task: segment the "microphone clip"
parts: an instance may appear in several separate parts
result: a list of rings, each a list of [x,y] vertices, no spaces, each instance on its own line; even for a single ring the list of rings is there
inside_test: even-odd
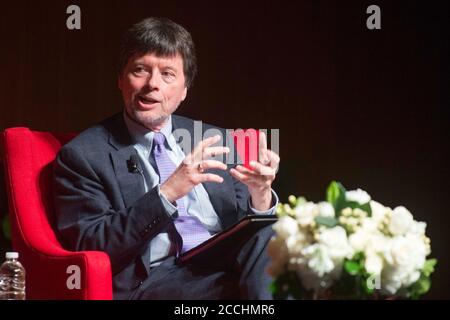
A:
[[[127,161],[127,165],[129,172],[134,173],[139,173],[140,171],[139,159],[137,155],[132,155]]]

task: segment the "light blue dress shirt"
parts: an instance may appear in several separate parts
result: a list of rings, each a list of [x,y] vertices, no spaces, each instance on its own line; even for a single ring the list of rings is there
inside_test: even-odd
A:
[[[124,111],[124,120],[133,142],[133,145],[137,152],[140,159],[145,188],[145,193],[156,186],[164,205],[168,213],[172,215],[176,212],[177,208],[162,195],[159,190],[160,183],[158,174],[156,170],[156,164],[151,154],[153,142],[154,132],[130,119],[128,115]],[[220,220],[212,205],[208,194],[202,184],[197,184],[183,199],[188,214],[197,217],[212,235],[223,230]],[[150,245],[150,261],[152,266],[158,265],[169,255],[171,244],[167,233],[160,233],[151,240]],[[172,120],[170,118],[166,125],[160,130],[166,138],[166,149],[171,160],[178,166],[183,160],[186,157],[181,148],[176,142],[175,138],[172,133]],[[278,199],[276,193],[272,190],[273,197],[275,198],[275,205],[267,211],[260,211],[251,207],[251,203],[249,198],[249,205],[252,211],[256,214],[274,214]]]

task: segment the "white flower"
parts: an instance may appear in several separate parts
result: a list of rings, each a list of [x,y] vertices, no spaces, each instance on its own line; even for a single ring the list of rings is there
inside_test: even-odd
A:
[[[399,206],[394,209],[388,226],[390,232],[395,236],[399,235],[403,235],[407,233],[411,227],[414,221],[412,214],[404,207],[403,206]]]
[[[400,206],[392,209],[372,200],[368,193],[360,189],[346,192],[346,200],[358,203],[362,205],[369,203],[371,208],[371,216],[359,209],[345,208],[340,214],[338,220],[341,225],[330,228],[320,223],[315,223],[315,217],[335,218],[336,214],[332,205],[327,202],[314,203],[310,202],[298,202],[294,208],[286,205],[289,209],[288,215],[283,216],[272,226],[277,235],[269,241],[267,250],[272,262],[267,270],[271,276],[278,277],[288,271],[295,272],[306,290],[320,291],[331,286],[340,279],[345,259],[354,257],[355,253],[363,253],[365,271],[376,278],[381,287],[382,292],[389,295],[406,293],[408,288],[419,279],[427,257],[430,253],[430,239],[425,236],[426,223],[415,221],[411,213],[404,207]]]
[[[365,256],[365,262],[364,266],[367,272],[374,275],[380,275],[383,268],[383,259],[377,254],[370,254]]]
[[[384,254],[386,265],[382,272],[382,289],[383,289],[390,294],[395,294],[398,289],[408,287],[418,280],[420,275],[420,271],[424,266],[427,253],[427,248],[422,238],[411,234],[404,236],[397,236],[390,239],[386,247]]]
[[[426,224],[425,222],[420,222],[414,221],[411,225],[409,231],[410,234],[413,234],[419,236],[425,236]]]
[[[361,251],[365,251],[367,246],[374,241],[373,237],[375,236],[379,237],[380,233],[377,227],[377,224],[372,218],[366,217],[361,220],[361,226],[355,229],[357,230],[349,236],[349,242],[352,247],[356,252]]]
[[[365,251],[366,254],[373,254],[371,253],[383,254],[389,240],[389,238],[377,230],[377,231],[372,233],[366,246]]]
[[[294,208],[295,214],[295,216],[299,224],[304,227],[310,225],[314,222],[314,218],[318,215],[319,211],[317,205],[312,202],[307,202],[297,206]]]
[[[355,251],[355,252],[364,251],[369,239],[369,234],[363,230],[361,228],[360,230],[354,233],[349,236],[349,242],[352,247]]]
[[[406,236],[398,236],[391,239],[387,245],[387,249],[385,253],[385,257],[389,264],[398,267],[413,269],[422,269],[424,265],[425,261],[426,253],[426,249],[425,244],[422,239],[416,236],[412,235],[408,235]]]
[[[386,207],[380,203],[373,200],[372,201],[371,199],[370,204],[372,215],[372,220],[373,220],[377,223],[381,223],[385,217],[391,210],[389,207]]]
[[[302,281],[303,286],[308,290],[316,290],[323,289],[330,286],[334,281],[340,277],[341,272],[344,259],[352,255],[353,251],[348,242],[345,230],[340,225],[333,228],[319,228],[316,235],[317,242],[311,244],[303,240],[303,246],[298,255],[295,257],[291,255],[289,270],[296,270]]]
[[[330,203],[326,202],[320,202],[319,204],[318,202],[319,215],[323,217],[335,217],[335,212],[333,207]]]
[[[378,226],[377,222],[373,219],[369,217],[366,217],[361,220],[361,229],[365,230],[365,232],[373,234],[379,232]]]
[[[305,289],[310,290],[319,291],[329,287],[333,284],[335,280],[339,279],[342,269],[342,261],[337,262],[331,258],[329,250],[324,244],[315,243],[306,247],[302,250],[303,258],[297,259],[297,273],[299,276]]]
[[[309,246],[303,249],[302,252],[303,254],[308,260],[307,266],[315,272],[319,277],[323,277],[327,273],[331,272],[334,268],[334,264],[332,259],[330,257],[328,251],[326,247],[317,243]]]
[[[295,257],[301,255],[301,250],[306,246],[310,244],[310,237],[306,233],[301,230],[296,234],[291,236],[285,240],[286,245],[290,256]]]
[[[351,257],[353,250],[348,241],[345,229],[340,226],[336,226],[336,227],[324,229],[318,236],[318,243],[322,244],[327,248],[331,258],[338,261],[342,260],[346,257]]]
[[[278,221],[273,225],[273,229],[276,233],[281,239],[286,239],[293,235],[295,235],[298,231],[298,224],[296,220],[289,216],[283,216],[278,219]]]
[[[345,195],[347,201],[351,201],[359,203],[361,205],[368,203],[371,199],[370,195],[365,191],[361,189],[357,188],[359,189],[355,190],[347,191]]]
[[[402,288],[407,288],[418,280],[420,276],[420,271],[416,270],[415,271],[407,272],[405,269],[389,267],[385,267],[382,273],[381,280],[381,286],[382,292],[386,294],[393,295],[398,294],[398,290]]]

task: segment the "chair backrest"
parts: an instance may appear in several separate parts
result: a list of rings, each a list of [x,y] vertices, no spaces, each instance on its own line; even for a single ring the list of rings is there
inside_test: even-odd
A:
[[[32,248],[39,251],[56,254],[63,250],[56,236],[52,225],[54,220],[54,213],[51,196],[51,166],[61,146],[75,136],[75,134],[60,135],[47,132],[32,131],[27,128],[11,128],[4,131],[3,142],[7,189],[9,190],[10,215],[12,228],[12,243],[15,250],[28,250]]]
[[[75,134],[58,135],[47,132],[32,131],[27,128],[11,128],[5,130],[1,139],[5,173],[5,181],[8,194],[12,244],[14,250],[20,253],[19,259],[25,267],[26,271],[27,291],[27,299],[83,299],[92,296],[89,290],[68,290],[65,280],[67,277],[65,264],[71,262],[64,258],[72,254],[63,248],[58,240],[53,228],[54,216],[51,185],[52,164],[61,146],[75,136]],[[86,276],[83,280],[83,287],[87,287]]]

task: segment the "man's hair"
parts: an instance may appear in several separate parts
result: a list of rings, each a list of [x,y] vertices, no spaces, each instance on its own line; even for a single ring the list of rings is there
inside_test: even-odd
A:
[[[137,53],[142,54],[152,53],[160,57],[171,57],[180,54],[183,61],[183,68],[187,88],[191,87],[197,72],[197,66],[194,43],[193,42],[190,33],[181,26],[166,18],[159,18],[151,17],[143,20],[133,25],[125,34],[122,40],[121,48],[120,52],[118,69],[119,75],[121,75],[130,57]]]

